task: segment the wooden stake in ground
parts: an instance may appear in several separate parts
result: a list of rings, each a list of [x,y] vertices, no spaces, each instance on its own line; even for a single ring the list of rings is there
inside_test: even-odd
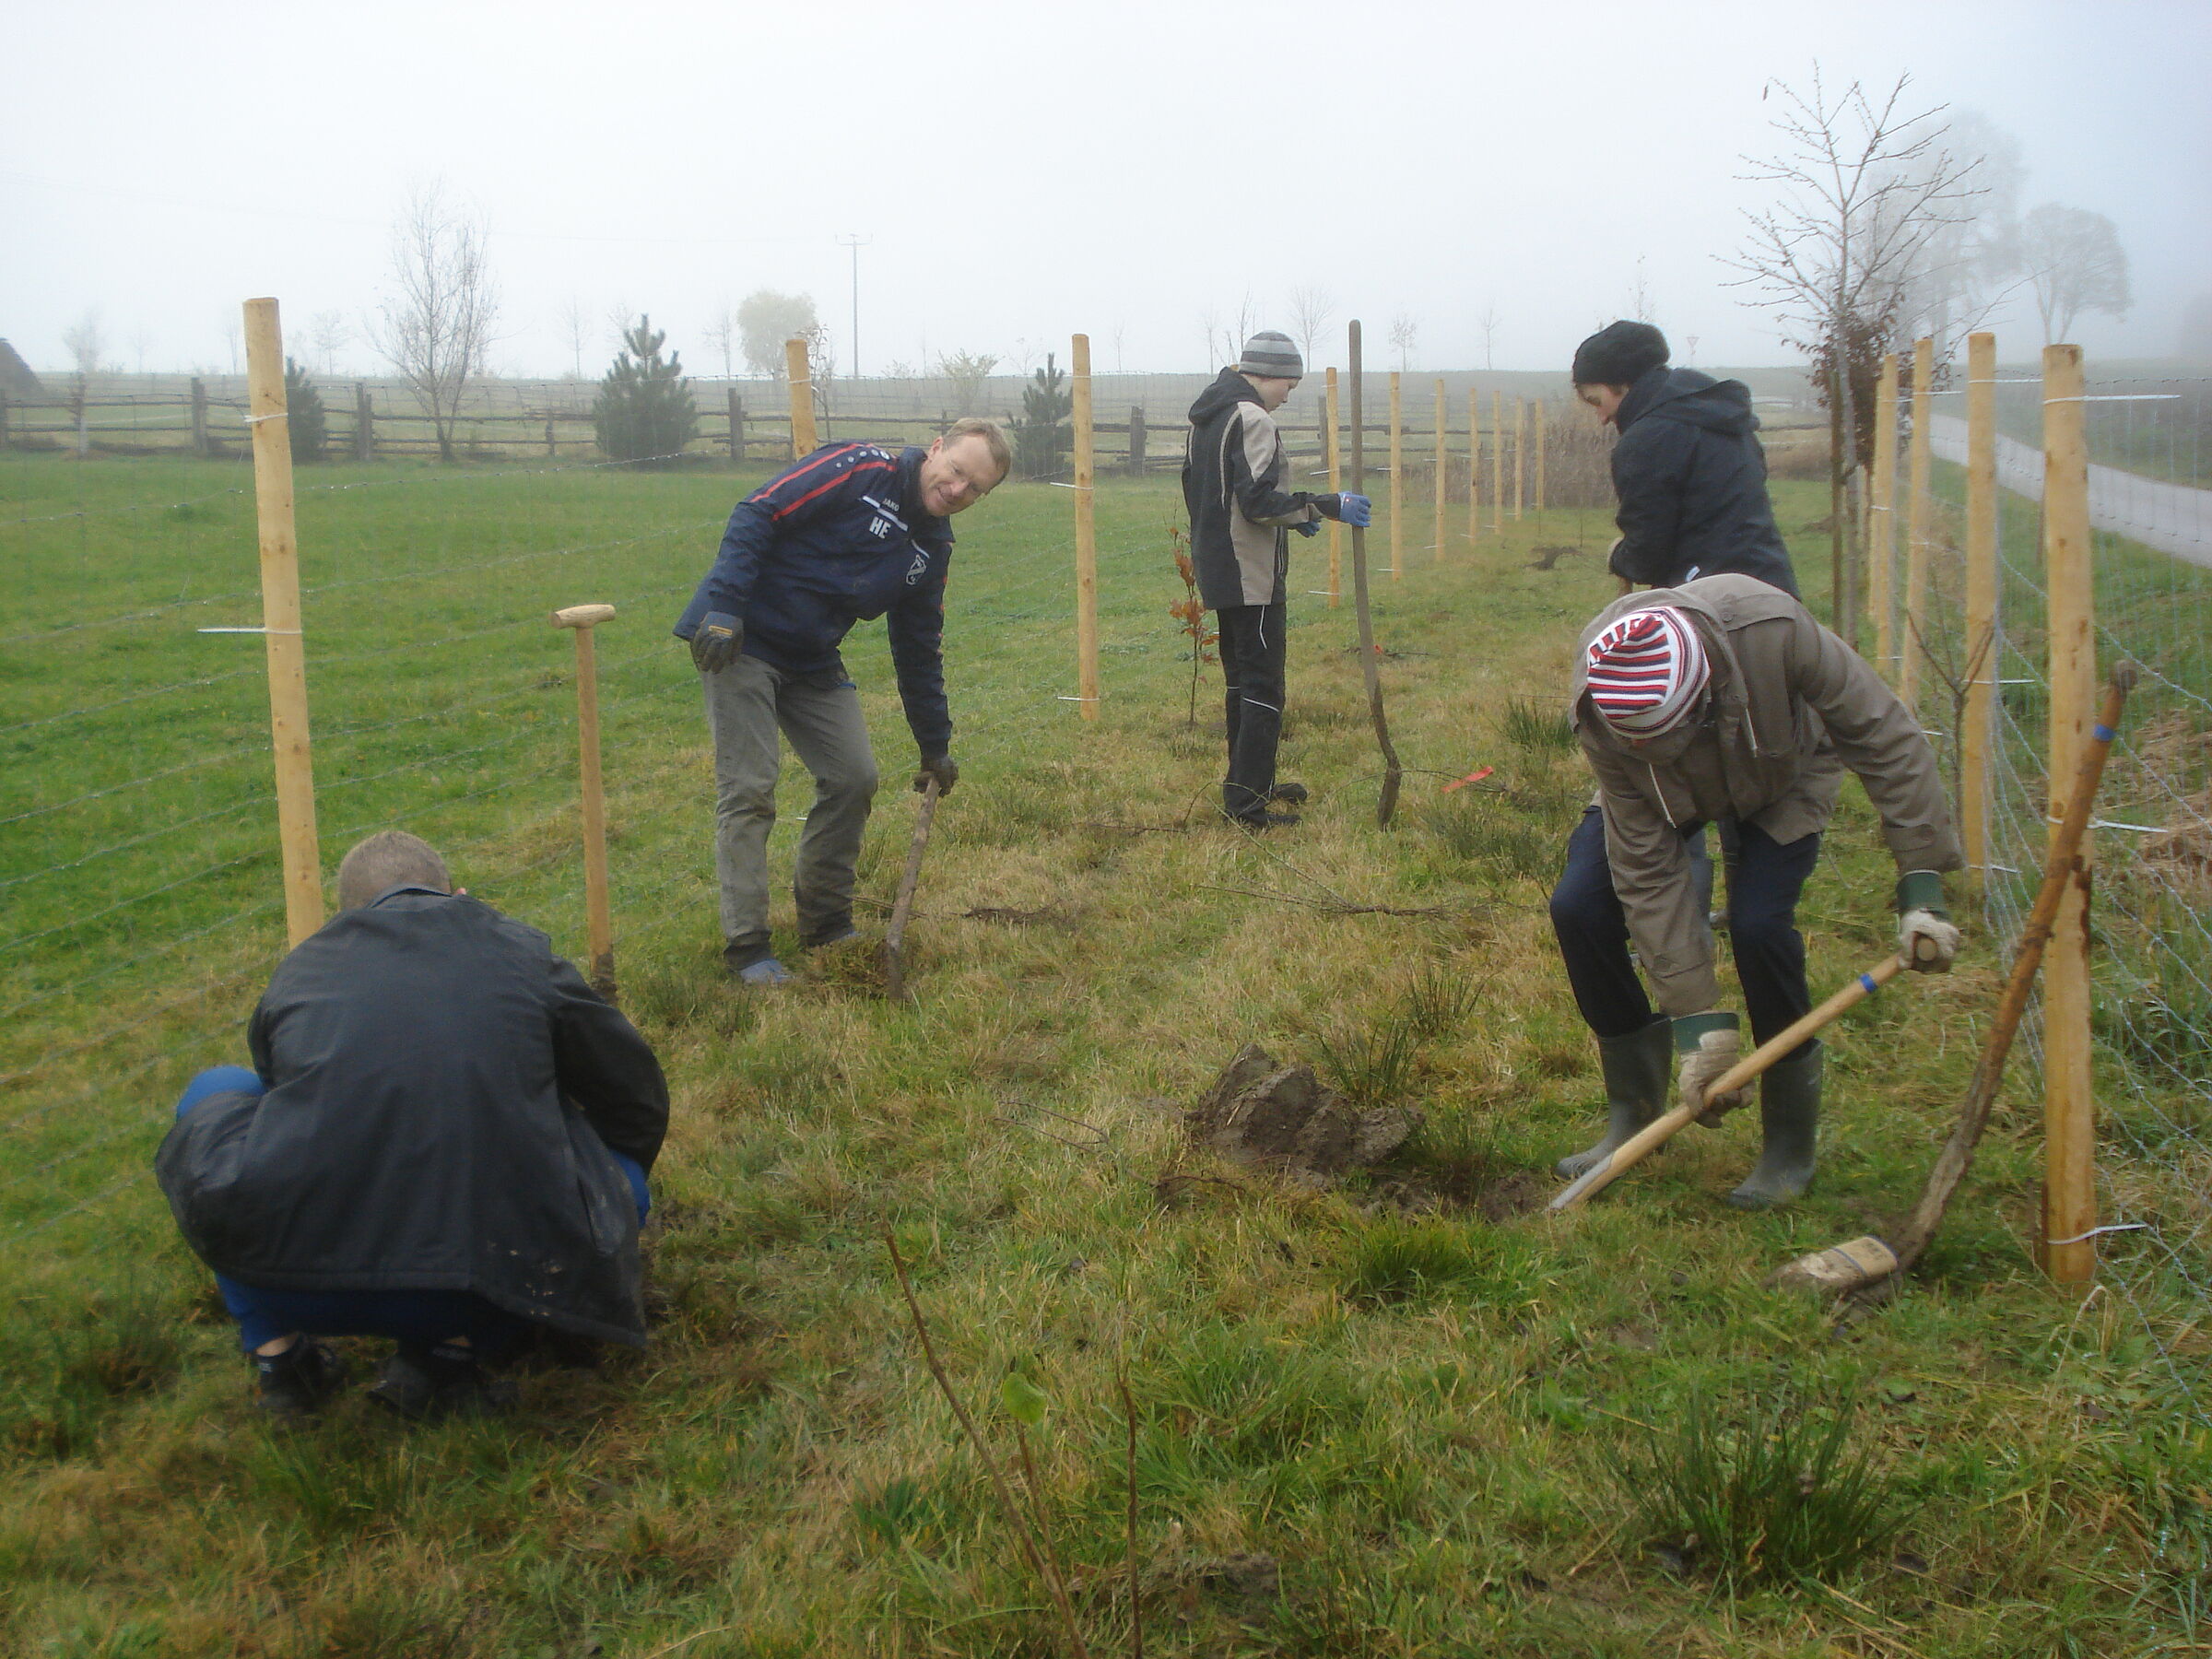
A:
[[[1435,380],[1434,399],[1434,460],[1432,535],[1435,563],[1443,562],[1448,536],[1447,503],[1447,481],[1448,477],[1447,397],[1444,379],[1439,377]]]
[[[806,339],[794,336],[786,341],[787,382],[793,461],[802,459],[818,446],[814,413],[809,355]]]
[[[1532,442],[1534,454],[1535,471],[1533,495],[1534,507],[1540,525],[1546,507],[1547,483],[1546,451],[1546,401],[1538,398],[1534,404]]]
[[[940,791],[936,778],[933,774],[925,783],[910,846],[882,946],[888,996],[894,1001],[908,1000],[903,970],[903,940]]]
[[[1868,504],[1868,603],[1875,620],[1876,668],[1894,685],[1897,678],[1894,585],[1896,540],[1895,484],[1899,390],[1899,359],[1893,352],[1883,357],[1877,382],[1871,500]]]
[[[1494,388],[1492,395],[1492,438],[1490,469],[1491,499],[1491,531],[1494,536],[1502,534],[1505,492],[1503,483],[1503,457],[1505,447],[1505,432],[1501,391]]]
[[[1390,736],[1383,703],[1370,604],[1364,527],[1352,526],[1351,538],[1359,645],[1371,720],[1385,767],[1377,816],[1380,827],[1390,827],[1402,783],[1403,771]],[[1348,326],[1348,370],[1351,386],[1352,494],[1365,494],[1361,325],[1356,319]]]
[[[617,615],[614,605],[586,604],[552,611],[550,620],[554,628],[573,629],[575,638],[582,821],[591,984],[611,1003],[617,999],[607,866],[594,629]]]
[[[1343,489],[1340,440],[1340,408],[1337,368],[1332,366],[1326,370],[1324,405],[1324,453],[1331,492],[1339,492]],[[1328,557],[1328,602],[1331,608],[1340,607],[1343,526],[1338,519],[1331,518],[1327,527]]]
[[[1479,394],[1471,386],[1468,395],[1469,440],[1469,456],[1467,537],[1471,547],[1478,543],[1480,532],[1481,500],[1480,477],[1481,451],[1479,419]]]
[[[1074,489],[1076,515],[1077,637],[1078,658],[1078,706],[1083,719],[1093,723],[1099,719],[1100,700],[1098,628],[1092,393],[1089,342],[1087,335],[1073,335],[1071,346]]]
[[[1932,470],[1931,418],[1934,340],[1924,336],[1915,343],[1908,477],[1906,578],[1899,697],[1917,716],[1924,665],[1928,659],[1924,632],[1932,624],[1927,612]]]
[[[266,665],[288,939],[295,947],[321,927],[324,916],[299,584],[291,457],[278,301],[266,297],[243,303]]]
[[[1526,454],[1527,414],[1525,398],[1518,396],[1514,399],[1513,428],[1513,453],[1512,517],[1518,523],[1524,515],[1527,477]]]
[[[1970,335],[1967,401],[1968,462],[1965,560],[1968,680],[1960,738],[1960,818],[1968,883],[1978,895],[1985,887],[1988,861],[1990,747],[1999,668],[1995,634],[1997,591],[1997,511],[1995,461],[1995,339],[1990,333]]]
[[[1401,371],[1392,371],[1389,375],[1389,449],[1391,575],[1394,581],[1401,579],[1405,562],[1403,552],[1403,498],[1402,484],[1403,434],[1401,381]]]
[[[1903,969],[1903,961],[1894,954],[1874,964],[1837,993],[1739,1061],[1707,1088],[1708,1097],[1725,1094],[1744,1087],[1847,1010],[1876,992]],[[1575,1208],[1702,1114],[1702,1106],[1682,1104],[1660,1116],[1563,1189],[1547,1206],[1555,1215]]]
[[[2051,1277],[2061,1283],[2086,1284],[2095,1275],[2096,1253],[2088,1235],[2097,1226],[2088,902],[2095,838],[2086,821],[2076,854],[2076,876],[2062,898],[2053,925],[2043,1001],[2045,1170],[2041,1260]],[[2044,348],[2044,541],[2049,663],[2049,815],[2055,822],[2065,809],[2062,792],[2088,746],[2096,694],[2096,647],[2081,353],[2077,346],[2055,345]]]
[[[2104,768],[2136,672],[2132,665],[2121,664],[2107,687],[2101,710],[2077,767],[2065,811],[2051,840],[2038,895],[2016,948],[2014,961],[1951,1136],[1932,1170],[1922,1196],[1893,1244],[1871,1235],[1801,1257],[1772,1275],[1769,1285],[1833,1293],[1854,1290],[1913,1265],[1924,1253],[1940,1224],[1951,1197],[1970,1168],[2002,1081],[2006,1063],[2048,942],[2052,940],[2063,906],[2088,878],[2081,853]],[[2063,1238],[2052,1242],[2093,1248],[2092,1241]]]

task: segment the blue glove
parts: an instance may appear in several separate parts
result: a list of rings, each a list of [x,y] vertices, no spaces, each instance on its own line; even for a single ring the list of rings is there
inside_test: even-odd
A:
[[[1301,536],[1311,538],[1318,535],[1321,527],[1319,520],[1311,520],[1292,524],[1291,528]]]
[[[739,653],[743,637],[743,621],[729,613],[710,612],[700,622],[689,642],[695,666],[702,673],[714,673],[727,667]]]
[[[1339,497],[1339,517],[1343,523],[1355,527],[1366,527],[1371,524],[1371,500],[1366,496],[1344,491]]]

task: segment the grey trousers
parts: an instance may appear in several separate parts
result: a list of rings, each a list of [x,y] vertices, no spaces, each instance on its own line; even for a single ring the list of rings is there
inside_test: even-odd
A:
[[[715,753],[716,858],[722,927],[732,957],[765,955],[769,934],[768,840],[774,819],[780,732],[815,779],[815,797],[796,853],[793,883],[802,945],[810,945],[849,928],[856,861],[879,778],[856,690],[851,685],[830,685],[785,674],[742,653],[727,668],[701,676]]]

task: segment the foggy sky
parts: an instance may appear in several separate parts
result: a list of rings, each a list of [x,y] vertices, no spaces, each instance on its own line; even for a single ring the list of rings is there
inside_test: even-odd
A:
[[[524,375],[571,368],[558,313],[573,299],[594,318],[582,369],[596,375],[612,349],[611,309],[649,310],[696,373],[721,372],[701,332],[715,305],[762,287],[811,291],[850,368],[849,254],[834,239],[860,234],[860,368],[971,347],[1022,363],[1087,330],[1100,371],[1205,369],[1204,315],[1288,327],[1289,290],[1316,284],[1339,301],[1324,361],[1341,360],[1342,321],[1361,315],[1376,367],[1394,316],[1418,323],[1414,368],[1483,368],[1482,312],[1496,310],[1495,367],[1562,370],[1576,338],[1648,295],[1649,313],[1703,363],[1785,362],[1771,319],[1743,303],[1722,264],[1768,189],[1741,182],[1742,154],[1773,149],[1764,82],[1914,76],[1917,102],[1975,110],[2022,142],[2025,207],[2052,199],[2109,214],[2131,256],[2136,304],[2124,324],[2092,316],[2074,331],[2094,358],[2167,354],[2187,300],[2212,290],[2212,5],[2077,2],[1577,5],[1226,3],[792,5],[414,3],[289,6],[80,2],[12,12],[0,130],[0,329],[37,368],[65,364],[60,331],[94,308],[121,368],[227,370],[240,300],[277,295],[296,350],[314,312],[342,310],[356,329],[384,289],[391,217],[412,186],[435,176],[488,214],[502,303],[494,368]],[[2008,358],[2041,344],[2025,296],[1996,326]],[[339,364],[374,373],[381,362],[358,337]]]

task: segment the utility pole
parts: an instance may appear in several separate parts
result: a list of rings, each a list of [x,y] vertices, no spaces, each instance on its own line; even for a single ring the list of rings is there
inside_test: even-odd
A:
[[[872,242],[873,238],[849,233],[836,238],[838,243],[851,250],[852,266],[851,295],[851,362],[849,373],[852,378],[858,378],[860,373],[860,357],[858,346],[858,249]]]

